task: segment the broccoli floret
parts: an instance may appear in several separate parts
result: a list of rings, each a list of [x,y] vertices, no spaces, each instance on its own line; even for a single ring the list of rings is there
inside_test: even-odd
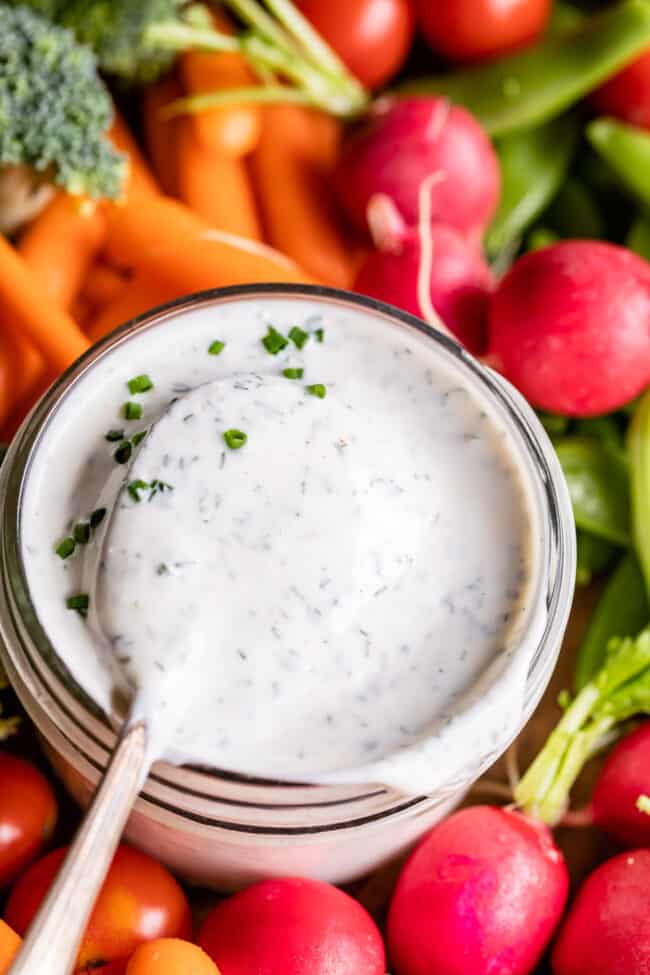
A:
[[[148,27],[161,21],[176,20],[185,0],[66,0],[59,9],[58,21],[74,30],[79,40],[92,46],[96,54],[100,68],[107,73],[115,75],[128,82],[148,83],[154,80],[171,66],[175,53],[146,43],[145,34]]]
[[[0,167],[23,166],[75,194],[115,197],[120,193],[126,165],[124,158],[113,148],[104,136],[112,120],[112,100],[97,73],[95,58],[90,49],[77,43],[71,31],[52,24],[49,20],[24,6],[12,7],[0,2]]]

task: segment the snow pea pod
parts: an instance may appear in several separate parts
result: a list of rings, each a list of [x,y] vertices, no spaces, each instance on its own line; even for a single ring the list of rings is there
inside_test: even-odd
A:
[[[577,556],[576,585],[585,586],[590,584],[594,576],[603,572],[609,565],[616,553],[616,548],[610,543],[594,535],[578,530],[577,537]]]
[[[645,580],[648,594],[650,598],[650,387],[641,397],[635,409],[628,431],[628,450],[630,458],[632,523],[634,542]]]
[[[646,259],[650,262],[650,216],[641,213],[634,222],[628,234],[626,241],[626,246],[633,251]]]
[[[528,252],[538,250],[557,242],[560,239],[557,233],[544,225],[538,225],[531,230],[527,236],[525,248]]]
[[[650,205],[650,133],[644,130],[607,117],[601,117],[589,123],[586,128],[587,137],[591,144],[611,168],[623,185],[643,204]]]
[[[620,452],[595,439],[576,437],[568,437],[554,444],[568,485],[577,527],[612,543],[624,546],[630,545],[630,520],[629,477],[626,463]]]
[[[643,577],[636,556],[629,552],[622,559],[609,580],[592,615],[577,654],[575,678],[576,691],[580,691],[599,669],[604,660],[609,640],[613,637],[634,636],[644,628],[650,619],[650,610]]]
[[[650,45],[650,4],[645,0],[624,0],[610,9],[589,17],[572,29],[558,33],[551,33],[527,49],[493,61],[447,74],[408,82],[397,89],[398,94],[438,94],[448,96],[452,101],[463,105],[476,115],[490,134],[496,137],[538,124],[558,115],[627,64]]]
[[[541,126],[506,136],[497,142],[496,148],[500,163],[502,180],[502,190],[499,208],[488,230],[485,244],[489,254],[496,254],[519,237],[543,211],[552,199],[565,179],[578,140],[578,124],[574,115],[564,115]]]

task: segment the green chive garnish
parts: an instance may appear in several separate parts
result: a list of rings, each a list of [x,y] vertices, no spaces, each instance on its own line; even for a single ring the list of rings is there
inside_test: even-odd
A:
[[[288,334],[290,340],[295,344],[298,349],[302,349],[309,337],[309,334],[297,326],[293,326]]]
[[[74,553],[76,547],[76,543],[74,537],[67,537],[61,541],[55,550],[57,555],[62,559],[66,559]]]
[[[293,380],[298,380],[303,378],[304,372],[304,368],[298,368],[288,367],[283,370],[282,374],[285,378]]]
[[[229,429],[223,433],[223,439],[228,447],[233,450],[239,449],[245,445],[247,441],[247,434],[237,429]]]
[[[222,352],[225,347],[225,343],[219,340],[214,340],[208,348],[208,355],[218,356]]]
[[[135,434],[131,439],[133,446],[138,446],[141,442],[146,436],[148,431],[144,430],[146,431],[141,431]]]
[[[149,489],[150,485],[146,482],[140,479],[138,479],[131,482],[126,486],[129,494],[135,502],[140,502],[141,500],[139,492],[145,490]]]
[[[327,390],[325,385],[319,383],[306,386],[306,390],[309,394],[321,399],[325,398]]]
[[[144,374],[133,378],[126,383],[131,394],[144,393],[154,388],[154,384],[148,375]]]
[[[323,343],[324,339],[324,329],[322,328],[317,328],[314,333],[317,341],[317,342],[322,343]]]
[[[106,514],[106,508],[98,508],[93,511],[90,515],[90,525],[91,529],[95,529],[102,521]]]
[[[131,421],[140,419],[142,417],[143,409],[141,404],[130,401],[124,404],[123,413],[126,420]]]
[[[69,597],[66,600],[66,605],[68,609],[77,611],[81,616],[86,617],[90,601],[88,594],[80,593]]]
[[[128,441],[123,441],[114,453],[113,457],[116,462],[120,464],[127,464],[132,454],[132,444]]]
[[[273,327],[269,325],[267,335],[262,338],[262,342],[268,352],[273,355],[277,355],[281,351],[288,345],[288,339],[279,332]]]
[[[115,429],[113,430],[109,430],[105,437],[108,442],[116,442],[122,440],[124,437],[124,431]]]
[[[87,544],[90,539],[90,524],[83,522],[74,525],[73,534],[75,542],[79,544]]]

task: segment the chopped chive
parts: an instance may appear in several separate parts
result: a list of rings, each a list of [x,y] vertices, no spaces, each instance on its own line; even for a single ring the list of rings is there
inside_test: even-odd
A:
[[[127,386],[131,394],[145,393],[155,387],[148,374],[143,374],[133,378],[127,382]]]
[[[279,332],[272,326],[268,326],[267,334],[261,340],[267,351],[272,355],[276,355],[288,345],[288,339]]]
[[[293,326],[288,334],[290,340],[295,344],[298,349],[302,349],[309,337],[309,334],[297,326]]]
[[[87,544],[90,539],[90,524],[86,522],[81,522],[74,525],[73,534],[75,542],[79,544]]]
[[[90,515],[89,521],[91,529],[97,528],[104,518],[106,514],[106,508],[98,508],[93,511]]]
[[[122,440],[124,437],[124,430],[112,429],[114,430],[109,430],[105,436],[105,439],[109,442],[116,442]]]
[[[130,459],[132,452],[132,444],[128,441],[123,441],[114,453],[113,457],[116,462],[120,464],[126,464]]]
[[[317,328],[314,333],[314,334],[318,343],[323,343],[324,339],[324,330],[321,326],[321,328]]]
[[[245,445],[247,441],[247,434],[237,429],[229,429],[223,433],[223,439],[228,447],[233,450],[239,449]]]
[[[140,502],[141,500],[139,492],[149,489],[150,485],[146,482],[140,479],[138,479],[131,482],[127,485],[127,490],[132,499],[136,502]]]
[[[55,550],[57,555],[62,559],[66,559],[74,553],[76,547],[76,543],[74,537],[67,537],[58,544]]]
[[[285,378],[293,380],[298,380],[303,378],[304,372],[304,368],[298,368],[288,367],[283,370],[282,374]]]
[[[320,383],[319,383],[306,386],[306,390],[309,394],[321,399],[325,398],[327,390],[325,385]]]
[[[158,479],[154,479],[149,486],[150,490],[150,494],[148,500],[151,501],[156,494],[174,490],[173,486],[171,484],[162,481]]]
[[[141,404],[129,401],[123,405],[123,414],[126,420],[131,421],[140,419],[142,417],[143,409]]]
[[[141,442],[147,435],[147,430],[141,431],[133,435],[131,439],[133,446],[138,446]]]
[[[81,616],[86,617],[90,602],[88,594],[80,593],[71,596],[66,599],[66,605],[68,609],[77,611]]]
[[[225,347],[225,343],[219,340],[214,340],[208,347],[208,355],[218,356],[222,352]]]

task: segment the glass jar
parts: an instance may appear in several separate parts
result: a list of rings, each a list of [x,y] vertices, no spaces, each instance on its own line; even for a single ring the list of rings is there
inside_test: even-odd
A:
[[[46,425],[77,380],[92,370],[99,360],[144,330],[151,329],[190,309],[249,299],[308,300],[330,308],[364,309],[389,326],[419,330],[455,360],[507,420],[520,459],[532,478],[542,536],[535,598],[537,626],[526,685],[524,705],[513,738],[531,715],[548,683],[559,652],[571,604],[575,571],[575,542],[571,506],[555,452],[533,411],[508,383],[475,360],[452,341],[411,316],[377,302],[331,289],[267,284],[207,292],[167,305],[123,326],[80,359],[48,391],[17,433],[0,472],[2,523],[0,558],[0,621],[2,661],[25,708],[36,727],[50,761],[68,789],[81,804],[86,804],[108,759],[115,735],[109,721],[76,683],[38,621],[31,602],[19,548],[22,491],[26,475]],[[383,785],[295,785],[221,773],[211,769],[155,764],[128,824],[125,837],[164,862],[189,881],[230,890],[270,875],[297,874],[341,883],[359,877],[405,849],[448,812],[509,743],[500,741],[497,747],[487,746],[480,755],[468,756],[463,774],[444,784],[432,795],[407,795]]]

